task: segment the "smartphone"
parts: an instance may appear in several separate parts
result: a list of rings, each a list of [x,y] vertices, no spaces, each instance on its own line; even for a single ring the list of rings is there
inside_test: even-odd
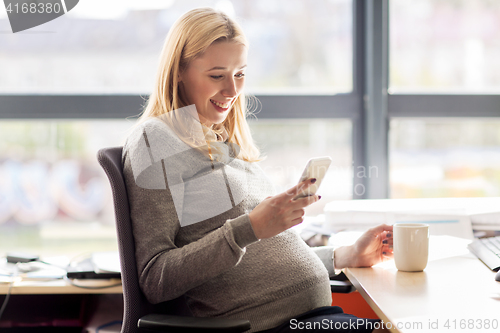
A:
[[[317,178],[315,183],[299,193],[294,199],[310,196],[316,194],[317,191],[331,163],[332,159],[328,156],[324,156],[310,159],[307,163],[302,175],[299,180],[299,183],[307,179],[312,178]]]

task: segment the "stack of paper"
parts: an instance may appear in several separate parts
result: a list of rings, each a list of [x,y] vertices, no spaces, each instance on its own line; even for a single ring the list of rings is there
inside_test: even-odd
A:
[[[92,261],[94,265],[96,273],[121,273],[120,266],[119,256],[118,252],[94,252],[92,255]]]
[[[470,239],[473,237],[471,221],[475,230],[486,225],[491,230],[500,229],[500,198],[494,198],[439,198],[359,200],[333,201],[325,206],[325,222],[324,227],[332,230],[359,229],[365,229],[382,223],[391,224],[403,222],[426,223],[430,225],[430,233],[434,235],[448,235]]]

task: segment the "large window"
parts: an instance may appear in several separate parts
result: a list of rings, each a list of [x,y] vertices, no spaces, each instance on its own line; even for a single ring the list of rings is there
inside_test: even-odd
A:
[[[96,151],[102,147],[122,145],[131,122],[123,120],[100,121],[5,121],[0,123],[0,253],[15,250],[46,255],[57,255],[63,253],[70,256],[89,251],[108,251],[117,249],[113,210],[110,187],[106,177],[96,160]]]
[[[68,254],[73,255],[88,251],[116,250],[113,209],[108,181],[95,159],[98,148],[121,145],[133,121],[124,118],[136,115],[153,87],[159,57],[164,40],[174,21],[191,8],[209,6],[223,11],[236,18],[244,30],[250,45],[247,75],[247,92],[257,95],[264,101],[256,120],[251,119],[251,127],[258,144],[267,158],[260,164],[280,192],[296,184],[307,160],[314,156],[331,155],[334,161],[321,190],[322,201],[307,211],[308,216],[320,214],[325,203],[331,200],[352,198],[353,177],[352,112],[324,97],[333,98],[337,93],[350,93],[353,89],[353,0],[291,0],[272,1],[234,0],[147,1],[85,0],[65,15],[38,27],[14,34],[7,33],[10,27],[4,8],[0,6],[0,52],[0,113],[4,119],[0,123],[0,253],[15,250],[26,251],[46,255]],[[314,96],[312,100],[290,101],[296,94]],[[316,98],[323,97],[319,105]]]
[[[45,24],[17,34],[0,34],[0,93],[101,94],[116,93],[147,94],[151,92],[161,49],[165,38],[174,21],[191,8],[208,6],[222,10],[238,20],[249,40],[250,46],[247,80],[248,90],[254,93],[298,93],[327,94],[352,91],[352,0],[318,1],[296,0],[265,1],[242,0],[134,1],[108,0],[104,3],[98,0],[81,1],[66,15]],[[10,31],[4,7],[0,6],[0,31]]]
[[[390,92],[414,92],[495,93],[500,93],[500,41],[500,2],[493,0],[421,0],[417,1],[405,0],[390,0]]]
[[[500,120],[496,119],[481,120],[477,119],[416,118],[410,119],[395,118],[391,121],[390,140],[391,196],[395,198],[418,197],[469,197],[500,196]]]
[[[500,113],[500,65],[497,60],[500,56],[500,2],[487,0],[425,0],[419,1],[389,0],[389,80],[388,113],[390,122],[388,147],[390,196],[394,198],[433,197],[469,197],[500,196],[500,123],[499,119]]]

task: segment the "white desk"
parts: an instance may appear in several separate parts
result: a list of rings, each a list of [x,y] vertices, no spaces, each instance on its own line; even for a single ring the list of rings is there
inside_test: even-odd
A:
[[[80,288],[75,286],[64,280],[60,279],[59,280],[37,281],[24,281],[20,280],[15,282],[12,287],[11,292],[12,295],[45,295],[49,294],[53,295],[56,294],[122,294],[122,286],[115,286],[108,288],[92,289]],[[99,287],[120,284],[120,279],[112,279],[110,280],[74,280],[73,282],[78,285],[89,287]],[[0,286],[0,295],[6,295],[10,285],[11,284],[3,283]]]
[[[46,329],[52,326],[60,332],[63,328],[69,332],[83,332],[85,327],[92,332],[92,328],[116,320],[121,320],[123,311],[122,286],[100,289],[85,289],[74,286],[64,280],[40,281],[16,281],[11,288],[12,297],[8,301],[5,312],[0,321],[0,332],[5,328],[42,327]],[[80,285],[93,286],[116,285],[121,280],[116,279],[112,280],[73,280]],[[9,284],[2,284],[0,286],[0,304],[2,304],[9,288]]]
[[[108,321],[99,317],[103,303],[116,305],[118,313],[114,313],[114,319],[121,319],[121,312],[123,308],[121,279],[101,280],[74,280],[70,281],[63,279],[35,279],[36,276],[55,277],[65,275],[65,270],[37,263],[31,265],[48,269],[33,270],[34,274],[20,272],[15,278],[5,275],[1,275],[2,281],[8,281],[8,283],[0,283],[0,304],[3,304],[8,292],[11,294],[0,322],[0,332],[5,328],[40,327],[54,327],[57,331],[81,332],[91,318],[91,323],[96,327]],[[4,262],[0,265],[3,274],[8,273],[13,274],[13,267]],[[72,284],[87,287],[83,289]],[[29,269],[26,265],[23,269]]]
[[[66,277],[66,269],[63,268],[69,265],[69,259],[63,256],[47,259],[51,264],[48,265],[43,262],[33,262],[17,266],[7,263],[5,259],[0,259],[0,295],[6,295],[10,287],[10,283],[13,279],[8,275],[17,272],[10,293],[14,295],[72,294],[122,294],[121,279],[97,279],[71,280],[71,282],[61,277]],[[119,267],[119,264],[114,265],[113,260],[119,261],[118,256],[110,256],[110,254],[104,253],[100,257],[111,261],[110,265]],[[85,288],[80,288],[76,286],[82,286]],[[109,288],[99,288],[109,286]]]
[[[387,262],[371,268],[350,268],[346,270],[346,275],[376,313],[387,325],[391,332],[500,332],[500,283],[494,280],[495,274],[474,256],[466,251],[461,244],[455,244],[451,247],[457,255],[449,255],[450,249],[435,239],[431,239],[430,252],[430,260],[424,272],[401,272],[396,269],[393,261]],[[490,328],[486,328],[488,319]]]

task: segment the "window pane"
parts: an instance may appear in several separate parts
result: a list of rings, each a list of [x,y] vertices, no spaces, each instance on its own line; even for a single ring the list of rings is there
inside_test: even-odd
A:
[[[35,121],[0,121],[0,253],[10,251],[25,251],[42,255],[59,255],[63,252],[69,256],[91,251],[106,251],[117,250],[113,207],[110,188],[107,178],[97,161],[96,153],[101,147],[122,145],[128,129],[131,125],[129,121]]]
[[[477,120],[473,119],[393,119],[390,124],[390,185],[392,198],[451,197],[473,197],[500,196],[500,120],[496,119]]]
[[[390,0],[390,92],[447,92],[496,93],[500,92],[500,20],[500,1],[492,0],[421,0],[417,1],[405,0]]]
[[[352,173],[352,124],[350,120],[324,119],[264,120],[259,119],[250,121],[253,136],[261,150],[267,157],[260,165],[275,185],[278,194],[296,185],[308,160],[313,157],[328,156],[332,157],[332,163],[318,192],[323,197],[320,201],[306,208],[306,214],[312,216],[322,214],[324,205],[333,199],[352,199],[353,178]]]
[[[24,251],[46,256],[65,254],[72,256],[91,251],[113,251],[117,249],[113,207],[110,188],[107,178],[96,159],[96,153],[100,148],[122,145],[132,125],[131,121],[2,121],[0,125],[0,253],[11,251]],[[314,157],[328,155],[332,157],[333,163],[320,189],[322,200],[307,209],[307,214],[313,216],[322,213],[324,204],[333,199],[348,199],[352,197],[352,181],[351,124],[350,120],[252,120],[250,124],[256,140],[268,158],[260,164],[280,193],[296,184],[308,159]]]
[[[99,0],[84,0],[67,14],[43,25],[15,34],[8,33],[10,27],[4,7],[0,6],[0,43],[0,93],[137,93],[146,94],[152,91],[159,56],[165,38],[173,22],[188,10],[197,7],[208,6],[220,9],[235,17],[242,27],[249,40],[250,46],[247,76],[247,88],[250,93],[331,93],[352,91],[352,0],[324,0],[318,1],[296,0],[240,0],[136,1],[106,0],[105,5]]]

